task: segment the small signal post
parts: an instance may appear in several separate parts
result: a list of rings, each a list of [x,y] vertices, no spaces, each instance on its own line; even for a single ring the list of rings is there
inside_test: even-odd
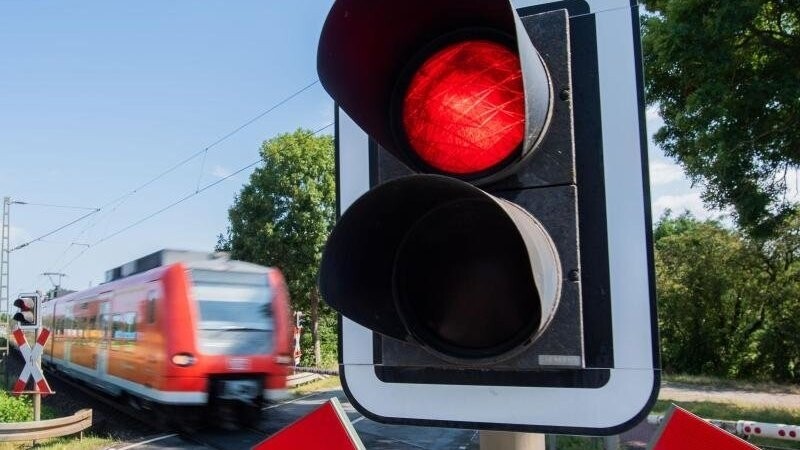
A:
[[[367,417],[383,422],[510,431],[605,435],[618,433],[640,422],[657,396],[659,375],[637,5],[629,0],[573,0],[556,2],[492,0],[461,0],[388,2],[336,0],[323,27],[318,54],[319,80],[337,104],[337,165],[340,218],[327,243],[321,263],[319,285],[324,300],[341,314],[340,371],[345,391],[355,407]]]
[[[13,302],[13,306],[17,308],[17,312],[12,317],[13,320],[17,322],[19,327],[24,330],[34,330],[38,328],[40,315],[39,308],[41,298],[38,293],[25,293],[19,295],[17,299]]]

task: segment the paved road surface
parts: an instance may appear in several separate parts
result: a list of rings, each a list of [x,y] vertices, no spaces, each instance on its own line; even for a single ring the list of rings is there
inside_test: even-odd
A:
[[[210,444],[205,446],[176,435],[152,436],[157,440],[130,448],[149,450],[228,448],[232,450],[250,448],[256,443],[308,413],[334,396],[338,398],[366,447],[371,450],[478,450],[478,433],[473,430],[387,425],[374,422],[364,417],[353,408],[340,389],[319,392],[268,407],[259,428],[264,434],[214,430],[199,432],[194,439]],[[660,399],[680,401],[708,401],[741,404],[751,406],[764,406],[788,408],[800,408],[800,394],[793,392],[757,392],[745,390],[673,383],[665,383],[660,392]],[[630,448],[644,448],[657,427],[644,422],[622,435],[621,442]],[[116,447],[123,448],[131,443]]]
[[[388,425],[376,423],[364,417],[353,408],[341,390],[337,389],[315,393],[304,397],[270,406],[265,412],[263,421],[258,428],[263,431],[263,436],[253,432],[213,430],[204,430],[197,433],[190,439],[175,435],[152,436],[143,440],[149,442],[121,444],[115,448],[119,449],[155,450],[223,448],[232,450],[247,449],[326,402],[333,396],[338,398],[365,446],[370,450],[478,450],[477,431],[454,429]]]
[[[665,382],[661,388],[659,398],[680,401],[704,401],[722,403],[732,403],[747,406],[789,409],[800,409],[800,394],[786,390],[770,392],[760,392],[742,389],[726,388],[718,388],[711,386],[701,386],[679,383]]]

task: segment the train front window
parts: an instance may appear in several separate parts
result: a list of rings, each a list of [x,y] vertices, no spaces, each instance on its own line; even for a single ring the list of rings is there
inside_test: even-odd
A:
[[[199,314],[199,333],[201,350],[207,354],[221,354],[236,355],[267,352],[271,350],[274,325],[271,300],[272,296],[266,273],[249,273],[216,271],[192,269],[191,274],[193,285],[192,290]]]

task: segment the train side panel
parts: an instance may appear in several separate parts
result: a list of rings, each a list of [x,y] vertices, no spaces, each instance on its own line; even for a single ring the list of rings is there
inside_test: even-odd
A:
[[[266,400],[278,398],[285,394],[293,343],[291,314],[288,293],[281,273],[273,269],[248,269],[241,273],[192,267],[176,263],[43,303],[44,322],[54,333],[42,359],[46,364],[116,395],[126,395],[146,405],[207,406],[217,409],[221,402],[233,400],[249,405],[251,412],[260,413],[260,406]],[[241,311],[253,311],[242,319]],[[228,307],[240,316],[229,315]]]

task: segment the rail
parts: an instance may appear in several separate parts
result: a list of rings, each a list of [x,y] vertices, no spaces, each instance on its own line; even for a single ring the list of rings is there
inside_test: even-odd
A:
[[[92,425],[92,409],[82,409],[71,416],[53,419],[37,421],[10,423],[0,423],[0,442],[6,442],[38,440],[69,435],[81,432]]]

